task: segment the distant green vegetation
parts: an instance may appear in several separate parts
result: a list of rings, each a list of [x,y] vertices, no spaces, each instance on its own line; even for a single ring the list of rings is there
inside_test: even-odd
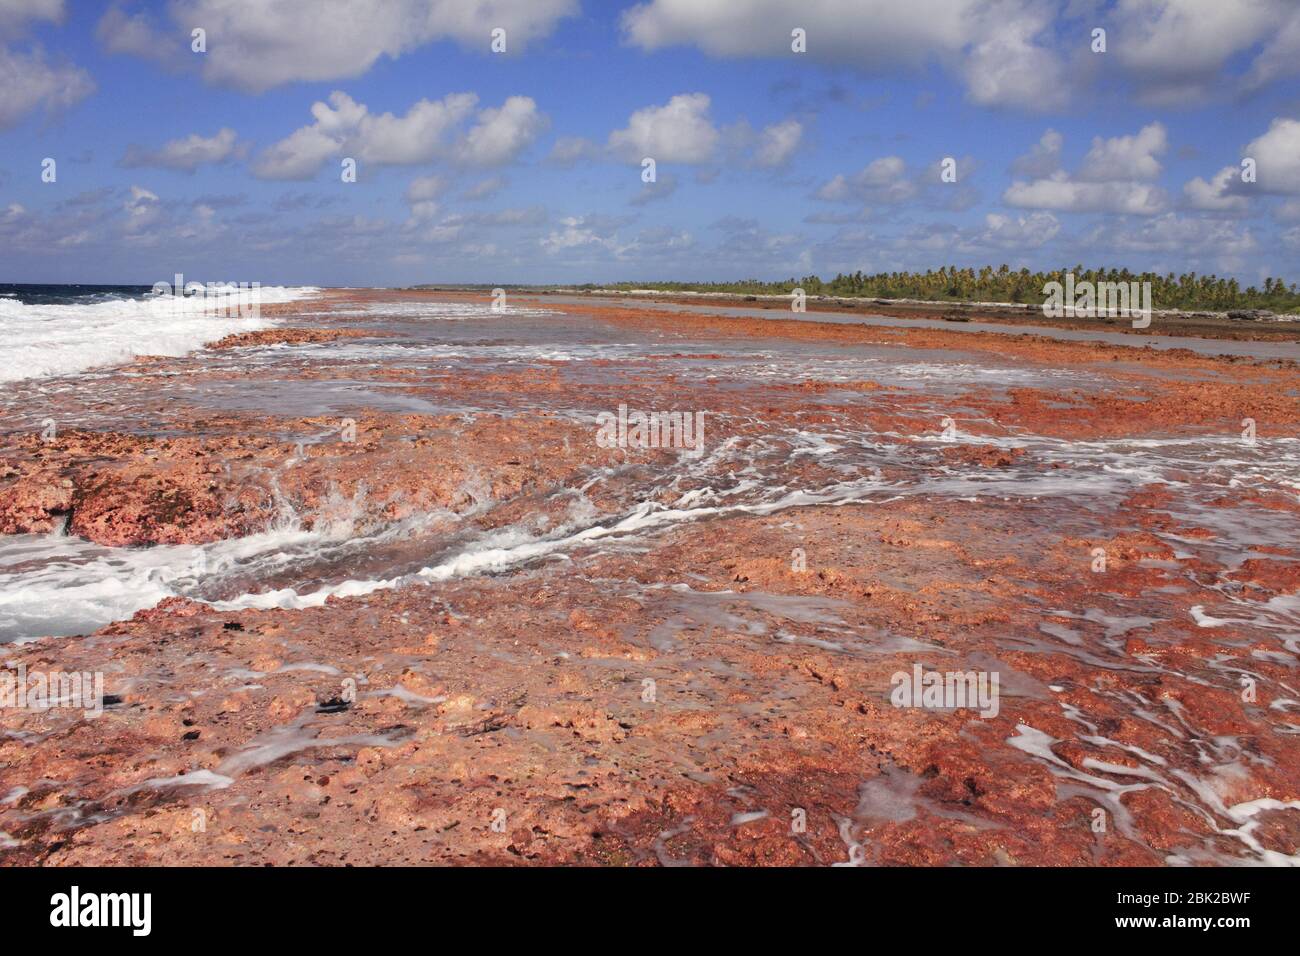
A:
[[[1074,271],[1075,282],[1151,282],[1152,305],[1156,310],[1219,311],[1255,309],[1300,314],[1300,288],[1279,278],[1266,278],[1262,289],[1252,286],[1242,290],[1237,280],[1188,273],[1181,275],[1131,272],[1126,269],[1086,269],[1080,265],[1071,270],[1048,272],[1013,271],[1006,265],[978,269],[946,267],[921,273],[909,272],[838,274],[828,282],[815,275],[772,282],[751,279],[728,282],[621,282],[612,288],[769,295],[787,295],[798,286],[807,294],[888,299],[906,298],[939,301],[1005,302],[1042,304],[1045,284],[1055,281],[1064,284],[1066,272]]]

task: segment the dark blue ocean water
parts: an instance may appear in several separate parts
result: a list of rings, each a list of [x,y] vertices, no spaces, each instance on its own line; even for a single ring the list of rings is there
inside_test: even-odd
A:
[[[117,299],[142,299],[152,290],[152,286],[120,285],[90,285],[0,284],[0,300],[15,300],[24,304],[37,305],[86,304]]]

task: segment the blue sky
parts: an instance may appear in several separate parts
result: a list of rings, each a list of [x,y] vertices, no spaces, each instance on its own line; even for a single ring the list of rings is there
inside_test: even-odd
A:
[[[590,0],[182,0],[107,4],[82,0],[0,0],[0,282],[156,282],[183,271],[190,279],[343,285],[762,278],[984,264],[1050,268],[1082,264],[1300,279],[1300,5],[1288,0],[812,0],[650,0],[638,4]],[[657,183],[643,184],[641,159],[656,158]],[[206,30],[207,52],[191,52],[192,28]],[[505,29],[506,54],[490,52],[493,28]],[[939,180],[943,158],[956,160],[956,183]],[[806,30],[807,52],[791,51],[791,29]],[[357,182],[341,181],[343,159],[357,161]],[[1242,158],[1255,160],[1256,181],[1241,180]],[[1106,52],[1092,51],[1094,28],[1106,29]],[[44,159],[55,159],[57,180],[42,182]]]

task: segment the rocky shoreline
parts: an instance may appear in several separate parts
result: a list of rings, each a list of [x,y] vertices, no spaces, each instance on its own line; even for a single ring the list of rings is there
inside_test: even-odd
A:
[[[69,534],[124,558],[184,546],[207,556],[192,585],[89,632],[0,643],[0,664],[32,673],[101,673],[107,697],[96,719],[68,707],[0,708],[0,863],[11,865],[291,864],[888,865],[1185,865],[1300,861],[1299,498],[1286,476],[1300,424],[1295,365],[999,335],[671,314],[598,303],[554,309],[545,296],[512,298],[517,314],[458,323],[399,317],[441,303],[487,306],[483,296],[348,290],[285,312],[285,327],[228,339],[190,357],[139,361],[119,379],[109,428],[98,385],[16,388],[9,420],[59,422],[52,436],[30,427],[6,432],[0,457],[0,532],[29,543]],[[704,409],[708,453],[695,460],[672,448],[598,447],[592,409]],[[999,675],[998,713],[893,705],[893,678],[915,668]],[[293,564],[277,542],[251,571],[219,549],[284,528],[315,543],[314,563]]]

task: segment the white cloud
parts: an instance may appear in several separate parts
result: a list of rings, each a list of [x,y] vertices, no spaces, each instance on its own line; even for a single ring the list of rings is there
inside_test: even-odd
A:
[[[1240,176],[1240,168],[1230,166],[1222,169],[1208,182],[1199,176],[1184,184],[1184,194],[1190,207],[1199,210],[1225,212],[1244,212],[1248,206],[1248,199],[1244,196],[1231,194],[1232,188]]]
[[[439,206],[436,200],[444,194],[448,185],[444,177],[435,174],[413,179],[408,186],[405,195],[411,210],[411,217],[408,226],[430,221],[436,216]]]
[[[495,166],[511,161],[536,140],[549,124],[548,118],[539,112],[533,99],[523,96],[511,96],[499,108],[482,111],[476,124],[457,147],[456,154],[458,161],[474,166]]]
[[[65,13],[63,0],[0,0],[0,38],[16,35],[24,29],[29,20],[45,20],[53,22],[61,22]]]
[[[981,105],[1033,110],[1060,108],[1076,89],[1101,71],[1128,81],[1142,101],[1184,104],[1251,89],[1300,72],[1300,5],[1293,0],[1111,0],[1093,3],[1064,0],[805,0],[792,9],[788,0],[644,0],[623,13],[623,29],[628,41],[649,51],[687,44],[719,57],[806,58],[871,73],[910,69],[918,71],[935,62],[963,81],[968,99]],[[1106,26],[1109,51],[1103,57],[1090,53],[1087,44],[1091,27]],[[807,30],[807,53],[793,55],[789,30],[796,26]]]
[[[1287,118],[1275,118],[1266,132],[1246,145],[1241,156],[1255,160],[1257,179],[1255,183],[1243,183],[1241,166],[1224,166],[1207,181],[1199,176],[1184,184],[1184,193],[1189,207],[1206,211],[1242,213],[1248,210],[1250,195],[1257,193],[1300,196],[1300,121]],[[1278,217],[1284,221],[1291,219],[1289,205],[1283,205]]]
[[[96,26],[96,38],[108,53],[135,56],[171,66],[180,66],[190,51],[189,47],[191,40],[189,29],[172,28],[165,30],[158,27],[149,11],[129,11],[116,2],[105,13]]]
[[[1034,212],[1027,216],[1013,217],[996,213],[986,214],[982,227],[959,228],[951,223],[934,222],[915,226],[897,242],[901,248],[932,254],[957,252],[987,261],[988,250],[992,248],[1014,252],[1040,248],[1056,238],[1060,230],[1060,222],[1050,212]]]
[[[1053,129],[1048,129],[1032,148],[1031,152],[1020,157],[1013,161],[1011,168],[1013,174],[1034,179],[1044,178],[1061,169],[1061,157],[1063,142],[1062,134]]]
[[[1077,178],[1091,182],[1113,182],[1156,178],[1162,168],[1156,157],[1167,150],[1167,138],[1164,126],[1157,121],[1141,129],[1137,134],[1110,138],[1095,137]]]
[[[471,49],[489,53],[492,28],[506,28],[509,52],[516,53],[550,33],[559,20],[579,11],[578,0],[314,0],[175,0],[169,6],[172,22],[187,35],[195,26],[206,29],[210,43],[201,65],[206,81],[254,93],[295,81],[320,82],[363,75],[382,55],[395,58],[431,42],[451,39]],[[168,41],[149,38],[150,23],[131,15],[136,25],[121,51],[149,56]]]
[[[425,201],[437,199],[445,193],[448,185],[444,177],[435,174],[413,179],[406,190],[406,198],[410,201]]]
[[[232,128],[222,128],[213,136],[205,138],[196,133],[182,139],[169,141],[157,151],[148,151],[134,145],[129,147],[122,161],[124,167],[158,167],[192,172],[202,165],[223,163],[242,156],[246,151]]]
[[[1275,218],[1280,222],[1288,223],[1291,222],[1300,222],[1300,199],[1290,199],[1283,203],[1275,212]]]
[[[758,165],[766,167],[780,167],[788,162],[800,145],[803,133],[803,126],[799,121],[792,118],[764,128],[760,134],[755,159]]]
[[[874,160],[861,170],[850,176],[839,174],[819,188],[815,194],[817,198],[829,201],[857,202],[890,204],[900,202],[912,197],[917,191],[916,184],[906,177],[906,164],[899,156],[889,156]]]
[[[586,216],[584,217],[567,217],[561,220],[561,229],[553,231],[540,240],[540,246],[547,254],[555,254],[577,250],[613,250],[616,246],[613,224],[603,221],[600,217]]]
[[[670,261],[681,258],[682,254],[694,252],[695,244],[694,237],[687,231],[664,226],[644,230],[630,242],[617,248],[616,257],[621,260],[646,261]]]
[[[1030,182],[1015,181],[1003,194],[1003,200],[1011,206],[1072,212],[1110,212],[1123,214],[1152,215],[1164,210],[1167,199],[1163,190],[1150,184],[1113,182],[1105,183],[1072,181],[1065,172],[1059,172],[1050,177]]]
[[[500,176],[495,176],[482,180],[468,188],[462,195],[462,199],[468,201],[475,201],[488,199],[494,196],[507,185],[507,180]]]
[[[1070,91],[1063,55],[1038,43],[1051,24],[1051,16],[1043,3],[1003,1],[970,12],[973,39],[961,63],[960,72],[966,80],[970,100],[982,106],[1005,106],[1037,111],[1061,108],[1068,102]]]
[[[786,0],[651,0],[626,10],[622,25],[629,41],[649,51],[688,43],[718,57],[807,57],[819,61],[882,72],[900,67],[919,69],[937,59],[965,78],[971,100],[986,105],[1012,105],[1036,109],[1055,106],[1068,88],[1062,60],[1040,41],[1052,21],[1046,4],[1038,0],[914,0],[904,3],[893,0],[806,0],[793,11]],[[790,30],[797,26],[807,31],[807,53],[792,54]]]
[[[633,113],[626,128],[612,132],[607,140],[610,151],[626,161],[639,163],[645,157],[653,158],[659,163],[699,164],[708,162],[713,156],[720,140],[720,134],[708,117],[711,100],[706,93],[674,95],[666,105],[646,107]]]
[[[1074,176],[1059,168],[1048,175],[1027,181],[1017,179],[1003,193],[1003,202],[1016,207],[1072,212],[1106,212],[1137,215],[1155,215],[1167,207],[1167,195],[1161,187],[1142,181],[1156,177],[1162,168],[1157,156],[1167,150],[1166,131],[1160,123],[1152,123],[1133,135],[1109,138],[1095,137],[1078,174]],[[1030,154],[1016,161],[1020,168],[1042,169],[1051,163],[1058,165],[1062,139],[1049,130]]]
[[[127,215],[125,231],[130,234],[138,233],[158,220],[161,212],[161,204],[158,196],[149,190],[133,184],[130,188],[130,196],[124,204],[123,208]]]
[[[1119,230],[1107,225],[1097,226],[1085,241],[1108,250],[1129,253],[1153,253],[1175,256],[1182,262],[1199,258],[1212,263],[1218,270],[1235,271],[1241,269],[1260,245],[1249,229],[1243,229],[1233,221],[1220,218],[1181,217],[1173,213],[1167,214],[1138,222]]]
[[[310,109],[316,121],[267,148],[254,162],[254,174],[267,179],[303,179],[312,177],[332,157],[351,156],[360,162],[378,165],[416,165],[447,157],[468,165],[497,165],[513,157],[534,140],[548,122],[529,97],[510,97],[502,107],[479,111],[477,125],[457,139],[455,133],[473,115],[479,99],[472,93],[454,93],[435,101],[421,99],[402,116],[387,113],[376,115],[341,91],[334,91],[325,102],[317,102]]]
[[[0,130],[13,125],[30,112],[39,108],[54,110],[70,107],[91,94],[96,87],[88,72],[71,65],[49,64],[39,49],[25,54],[0,47]]]
[[[377,115],[369,114],[364,106],[360,106],[355,128],[349,131],[352,148],[357,152],[361,161],[383,165],[408,165],[428,162],[438,155],[449,134],[461,122],[470,116],[478,100],[474,94],[462,93],[449,95],[438,101],[418,100],[401,118],[390,112]]]
[[[995,246],[1006,249],[1036,248],[1045,244],[1056,237],[1060,229],[1060,224],[1056,217],[1047,212],[1033,212],[1029,216],[1013,218],[1002,214],[990,213],[985,216],[985,227],[975,243],[976,248]]]
[[[1258,186],[1265,192],[1293,195],[1300,195],[1300,121],[1287,118],[1275,118],[1266,132],[1248,144],[1244,151],[1244,156],[1255,159],[1257,167]]]
[[[1254,90],[1262,87],[1275,80],[1296,74],[1300,68],[1300,8],[1294,6],[1287,12],[1290,16],[1278,27],[1269,30],[1270,37],[1253,63],[1245,79],[1247,89]]]
[[[1240,86],[1238,79],[1226,72],[1231,60],[1265,42],[1265,48],[1253,62],[1247,83],[1256,84],[1297,68],[1293,58],[1289,66],[1278,59],[1286,49],[1286,38],[1296,30],[1300,9],[1292,0],[1120,0],[1112,14],[1116,26],[1109,31],[1109,52],[1137,83],[1143,101],[1161,104],[1183,104],[1207,99]]]

